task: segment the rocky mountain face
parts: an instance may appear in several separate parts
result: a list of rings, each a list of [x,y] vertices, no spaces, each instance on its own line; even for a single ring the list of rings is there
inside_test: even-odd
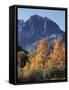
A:
[[[55,38],[56,39],[57,38],[62,39],[63,43],[64,43],[65,32],[63,32],[57,24],[53,21],[47,17],[43,17],[36,15],[32,15],[34,16],[31,16],[28,20],[24,22],[23,20],[18,20],[18,44],[21,48],[22,46],[22,49],[24,49],[28,51],[33,50],[35,49],[38,42],[38,40],[43,39],[41,38],[46,38],[47,39],[49,43],[49,47],[53,46]]]

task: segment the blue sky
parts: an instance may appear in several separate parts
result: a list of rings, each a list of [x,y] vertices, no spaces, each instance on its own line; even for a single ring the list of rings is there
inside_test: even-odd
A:
[[[23,19],[25,22],[28,18],[29,19],[30,16],[35,15],[39,15],[43,17],[47,17],[46,16],[58,24],[60,28],[64,31],[65,31],[65,11],[55,10],[50,10],[44,9],[46,10],[42,9],[34,9],[22,8],[18,8],[18,19]]]

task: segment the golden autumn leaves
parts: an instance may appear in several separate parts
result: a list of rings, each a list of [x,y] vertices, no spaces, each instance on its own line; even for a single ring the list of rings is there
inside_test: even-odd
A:
[[[63,44],[61,40],[59,39],[58,38],[55,42],[55,44],[53,48],[54,49],[49,48],[48,46],[48,42],[47,40],[43,38],[44,39],[39,40],[36,51],[33,53],[31,52],[27,55],[26,56],[24,52],[18,52],[18,78],[19,80],[28,81],[35,81],[50,80],[60,80],[65,79],[65,47],[64,49]],[[25,63],[24,58],[27,59],[29,60],[26,62]]]

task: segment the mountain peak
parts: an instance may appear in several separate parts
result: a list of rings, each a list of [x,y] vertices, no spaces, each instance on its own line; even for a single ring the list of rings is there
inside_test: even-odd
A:
[[[43,17],[36,14],[34,15],[33,15],[29,18],[31,19],[35,19],[35,20],[39,19],[43,19]]]
[[[35,14],[36,15],[32,15],[31,17],[40,18],[42,18],[42,16]]]
[[[42,38],[47,38],[48,36],[49,39],[48,38],[49,42],[51,42],[50,38],[49,37],[52,37],[53,39],[52,35],[56,35],[57,38],[57,35],[60,39],[59,34],[64,40],[64,33],[56,23],[57,22],[55,22],[47,17],[43,17],[38,15],[32,15],[26,22],[25,21],[23,25],[22,23],[22,27],[20,23],[18,27],[20,27],[17,29],[21,32],[19,32],[18,41],[19,44],[23,49],[28,50],[29,47],[29,50],[31,45],[32,48],[36,47],[32,44],[34,43]]]

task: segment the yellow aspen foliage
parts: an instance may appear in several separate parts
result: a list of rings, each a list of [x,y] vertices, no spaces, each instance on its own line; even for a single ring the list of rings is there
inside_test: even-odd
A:
[[[37,48],[37,52],[42,54],[46,54],[46,53],[48,50],[48,41],[46,39],[43,39],[39,40]]]
[[[60,68],[65,65],[65,48],[63,48],[63,46],[61,45],[63,45],[61,40],[57,39],[59,40],[56,40],[55,44],[54,49],[51,60],[50,61],[52,66],[58,68]]]
[[[56,40],[55,43],[54,47],[53,52],[48,51],[50,50],[48,46],[48,41],[46,39],[42,38],[43,39],[39,40],[36,51],[34,52],[37,54],[35,54],[31,52],[29,55],[30,62],[26,62],[26,64],[23,68],[19,67],[18,69],[19,77],[21,76],[23,79],[27,80],[31,79],[40,80],[44,79],[42,80],[50,79],[54,79],[52,78],[58,79],[54,77],[60,76],[60,78],[64,78],[63,74],[64,76],[64,70],[65,72],[64,68],[65,70],[65,47],[63,47],[63,44],[61,40],[59,39]],[[21,58],[24,62],[24,59],[22,59],[24,56],[23,52],[18,52],[19,65],[21,65],[21,63],[24,64],[21,62],[20,64],[20,60]]]

